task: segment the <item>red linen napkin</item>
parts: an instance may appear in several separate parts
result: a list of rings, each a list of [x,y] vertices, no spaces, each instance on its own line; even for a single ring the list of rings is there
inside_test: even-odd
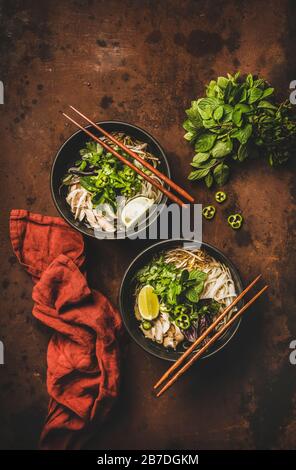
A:
[[[46,325],[53,329],[54,333],[48,345],[47,358],[47,386],[50,397],[48,413],[40,441],[40,447],[44,449],[61,449],[80,448],[92,424],[99,423],[105,418],[118,394],[119,386],[119,348],[117,339],[121,329],[121,320],[118,312],[104,295],[89,288],[84,274],[81,270],[84,260],[84,244],[82,236],[59,218],[39,215],[23,210],[12,210],[10,220],[10,233],[13,249],[20,263],[31,275],[35,283],[32,294],[34,303],[33,315]]]

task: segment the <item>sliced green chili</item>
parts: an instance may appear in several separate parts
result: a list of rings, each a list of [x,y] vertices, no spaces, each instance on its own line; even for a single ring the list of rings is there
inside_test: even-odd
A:
[[[215,200],[219,203],[220,203],[224,202],[227,198],[227,197],[226,193],[222,191],[217,191],[219,192],[216,192],[215,196]]]
[[[210,205],[205,207],[204,208],[202,211],[203,216],[207,219],[209,220],[213,218],[216,212],[216,208],[214,206]]]
[[[232,228],[236,230],[240,228],[241,227],[243,222],[243,218],[242,215],[237,213],[238,214],[231,214],[228,218],[228,223]]]
[[[175,322],[178,327],[183,330],[187,330],[190,326],[191,322],[190,323],[190,319],[188,315],[183,313],[176,318]]]
[[[152,324],[148,321],[143,321],[142,324],[143,329],[146,330],[150,330],[152,326]]]

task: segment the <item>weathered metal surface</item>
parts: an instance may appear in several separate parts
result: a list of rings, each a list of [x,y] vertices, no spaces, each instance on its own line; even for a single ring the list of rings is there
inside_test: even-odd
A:
[[[56,214],[49,191],[49,171],[55,151],[74,129],[59,114],[70,102],[96,119],[121,119],[140,125],[156,136],[167,151],[175,180],[193,192],[200,203],[212,201],[212,193],[203,186],[191,185],[186,182],[192,151],[183,139],[182,123],[185,109],[193,98],[202,93],[206,82],[220,74],[237,70],[262,74],[274,84],[283,96],[287,96],[290,80],[296,79],[295,56],[295,2],[281,1],[88,1],[84,0],[39,2],[1,0],[1,78],[5,87],[5,104],[0,106],[1,119],[1,276],[2,282],[0,338],[5,344],[5,365],[0,367],[0,447],[35,448],[46,410],[46,346],[50,332],[41,327],[31,316],[31,280],[18,265],[11,251],[8,233],[9,211],[13,208],[26,208],[46,214]],[[126,337],[123,353],[123,386],[117,407],[102,431],[98,430],[89,447],[94,448],[294,448],[296,443],[295,404],[296,369],[288,361],[290,340],[296,338],[294,287],[295,180],[291,167],[275,171],[262,162],[236,168],[227,190],[229,201],[218,213],[215,221],[204,224],[204,239],[225,251],[239,268],[245,282],[261,272],[271,287],[268,296],[248,314],[238,335],[223,352],[193,368],[172,390],[157,400],[151,395],[151,386],[168,365],[148,355]],[[132,241],[102,242],[88,240],[90,282],[116,302],[121,278],[127,264],[146,244]],[[233,207],[243,210],[246,222],[238,234],[231,231],[224,220],[228,208]]]

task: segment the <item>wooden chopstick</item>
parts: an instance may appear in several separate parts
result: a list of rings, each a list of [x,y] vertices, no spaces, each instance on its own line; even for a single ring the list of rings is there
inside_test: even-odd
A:
[[[114,155],[126,165],[130,167],[147,181],[167,196],[171,200],[181,206],[185,206],[187,205],[176,196],[156,181],[149,176],[145,174],[142,170],[138,168],[128,160],[107,144],[78,123],[68,115],[64,113],[62,113],[65,117],[73,123],[79,128],[102,146],[109,152],[110,152]]]
[[[269,285],[265,285],[261,290],[236,313],[205,345],[194,355],[192,357],[166,384],[156,395],[158,397],[160,396],[177,381],[177,379],[187,371],[191,366],[208,348],[212,344],[231,326],[231,324],[235,322],[247,309],[251,305],[252,305],[255,300],[265,292]]]
[[[117,145],[123,150],[140,163],[148,169],[166,183],[173,189],[186,199],[191,203],[193,203],[194,199],[191,195],[169,178],[148,162],[146,161],[130,149],[126,147],[123,143],[118,140],[104,129],[86,116],[74,107],[70,105],[70,108],[73,110],[104,135],[111,141]]]
[[[256,283],[261,277],[261,273],[241,292],[227,308],[223,310],[223,311],[217,318],[206,330],[180,357],[162,376],[157,383],[152,387],[155,389],[159,387],[169,376],[172,372],[178,368],[181,364],[208,335],[216,326],[232,309],[244,296]]]

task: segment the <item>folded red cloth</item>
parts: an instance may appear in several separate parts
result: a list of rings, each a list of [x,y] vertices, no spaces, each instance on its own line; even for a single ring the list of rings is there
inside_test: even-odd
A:
[[[44,449],[61,449],[80,448],[92,423],[102,421],[110,410],[119,391],[119,351],[118,338],[121,328],[121,319],[119,313],[102,294],[89,288],[85,276],[81,270],[84,262],[84,244],[82,236],[59,218],[39,215],[23,210],[12,210],[10,220],[10,233],[13,249],[19,261],[32,276],[35,283],[32,295],[34,302],[33,315],[55,331],[49,343],[47,355],[47,384],[50,400],[48,413],[39,446]]]

